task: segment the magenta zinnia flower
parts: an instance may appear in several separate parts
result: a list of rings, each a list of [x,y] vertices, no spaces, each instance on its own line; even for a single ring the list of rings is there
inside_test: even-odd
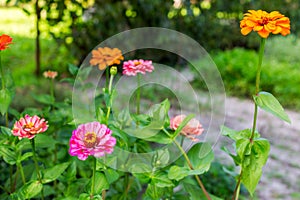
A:
[[[123,63],[123,74],[129,76],[136,76],[138,72],[139,73],[145,74],[147,72],[152,72],[154,70],[154,66],[152,65],[152,61],[148,60],[144,60],[140,59],[138,60],[130,60]]]
[[[12,134],[16,136],[18,136],[19,139],[26,138],[30,139],[34,138],[36,134],[44,132],[48,129],[47,120],[46,122],[44,118],[39,118],[39,117],[35,115],[32,117],[27,114],[26,114],[24,118],[22,117],[19,121],[15,122],[14,126],[12,130]]]
[[[70,141],[70,147],[69,152],[71,156],[78,156],[78,159],[82,160],[86,160],[89,155],[96,157],[103,157],[106,153],[109,154],[113,152],[113,149],[116,143],[116,139],[111,136],[112,132],[106,125],[101,124],[98,122],[92,122],[88,123],[79,125],[77,129],[73,131]]]

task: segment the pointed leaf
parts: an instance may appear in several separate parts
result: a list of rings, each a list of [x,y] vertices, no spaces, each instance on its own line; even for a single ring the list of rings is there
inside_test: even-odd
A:
[[[206,171],[209,170],[211,162],[214,160],[214,154],[212,150],[211,145],[208,143],[197,143],[189,150],[188,155],[189,158],[194,169],[195,170],[202,170]]]
[[[17,195],[19,199],[29,199],[34,197],[40,193],[43,187],[43,185],[38,181],[32,181],[27,183],[18,190]]]
[[[242,165],[242,179],[240,179],[252,196],[254,192],[262,174],[262,169],[266,162],[267,161],[270,149],[270,145],[269,141],[263,138],[259,138],[254,140],[250,155],[246,156],[246,159],[248,156],[248,160],[245,159],[243,164]]]
[[[1,89],[0,92],[0,112],[3,116],[7,111],[9,106],[12,100],[12,97],[10,91],[8,89],[4,88],[5,89]]]
[[[285,113],[283,108],[279,102],[271,93],[261,91],[258,95],[253,96],[255,103],[262,109],[268,112],[269,112],[279,118],[289,123],[291,123],[291,121],[286,113]]]
[[[62,163],[54,166],[43,171],[43,178],[42,182],[45,183],[51,182],[57,179],[66,169],[68,167],[70,163],[68,162],[64,163]]]

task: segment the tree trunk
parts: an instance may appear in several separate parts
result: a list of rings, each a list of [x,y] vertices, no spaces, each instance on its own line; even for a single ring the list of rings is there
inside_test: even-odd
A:
[[[40,74],[40,67],[41,69],[40,62],[40,33],[39,24],[41,16],[41,12],[40,8],[38,4],[39,4],[39,0],[36,0],[35,6],[36,16],[36,41],[35,45],[36,45],[35,51],[35,55],[36,67],[35,72],[36,76],[39,76]]]

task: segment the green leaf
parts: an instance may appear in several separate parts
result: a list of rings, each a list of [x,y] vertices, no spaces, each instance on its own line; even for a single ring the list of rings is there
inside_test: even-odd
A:
[[[55,102],[55,100],[53,96],[45,94],[41,95],[33,95],[33,97],[37,102],[47,105],[53,105]]]
[[[154,184],[155,184],[155,186],[164,188],[165,187],[172,187],[174,186],[173,182],[169,179],[167,174],[164,172],[158,171],[154,173],[155,174],[151,176],[151,183]]]
[[[152,184],[148,184],[148,186],[146,190],[145,195],[149,197],[153,200],[158,200],[163,196],[165,192],[165,188],[157,187],[156,185]]]
[[[251,195],[253,195],[254,192],[262,174],[262,169],[265,164],[266,164],[268,157],[270,149],[270,145],[269,141],[263,138],[254,139],[250,154],[245,157],[249,159],[245,159],[242,165],[242,175],[241,180]]]
[[[75,76],[78,72],[79,68],[75,65],[74,64],[68,63],[68,71],[69,71],[71,75]]]
[[[43,134],[37,134],[35,138],[35,142],[36,148],[54,148],[54,147],[57,142],[56,140],[55,140],[51,137],[47,135]],[[22,139],[17,145],[17,149],[28,150],[26,149],[31,149],[31,147],[30,140],[26,139]]]
[[[190,169],[186,167],[172,166],[169,171],[168,174],[168,178],[174,180],[178,181],[184,178],[189,175],[189,173]]]
[[[43,187],[43,185],[38,181],[30,181],[20,188],[17,193],[13,193],[15,194],[13,195],[19,197],[16,199],[29,199],[34,197],[40,193]]]
[[[195,170],[200,170],[196,172],[199,173],[203,170],[203,172],[208,171],[210,167],[211,163],[214,159],[214,153],[213,153],[211,145],[208,143],[197,143],[189,150],[188,154],[187,154],[189,158],[194,169]]]
[[[283,108],[277,99],[270,93],[262,91],[257,95],[253,96],[255,103],[262,109],[268,112],[269,112],[279,118],[289,123],[291,123],[291,121],[288,116],[285,112]]]
[[[94,187],[95,194],[99,194],[104,190],[105,190],[109,189],[109,184],[104,174],[100,172],[96,172],[95,175],[95,189]]]
[[[104,171],[108,184],[111,184],[117,180],[118,180],[119,176],[119,173],[116,171],[112,169],[109,168]]]
[[[234,140],[235,141],[239,140],[240,139],[248,139],[250,138],[252,133],[251,129],[245,129],[240,131],[236,131],[225,126],[221,126],[221,134],[230,138]],[[260,135],[256,130],[255,133],[254,138],[259,138],[260,136]]]
[[[1,133],[6,134],[8,136],[12,135],[11,131],[12,130],[8,128],[3,126],[0,126],[0,129]]]
[[[12,96],[10,91],[7,89],[5,88],[0,90],[0,112],[3,116],[6,113],[12,100]]]
[[[69,165],[70,164],[69,162],[65,162],[65,163],[58,164],[50,168],[45,169],[42,173],[43,174],[43,178],[42,182],[44,183],[48,183],[53,181],[57,179],[66,169]]]
[[[14,165],[15,164],[17,160],[17,156],[15,152],[16,151],[13,151],[9,145],[1,144],[0,147],[0,154],[3,158],[5,162],[11,165]]]
[[[185,189],[188,193],[189,194],[189,198],[190,200],[194,200],[207,199],[202,190],[197,186],[186,183],[183,184]],[[215,196],[211,194],[208,195],[210,196],[212,200],[222,200],[222,199]]]
[[[148,138],[142,138],[147,141],[154,142],[161,144],[168,144],[173,143],[173,139],[171,138],[162,131],[159,131],[158,133],[153,136],[152,136]]]
[[[96,109],[96,115],[97,121],[99,121],[101,123],[106,123],[106,115],[103,110],[99,107]]]
[[[19,163],[23,161],[32,156],[33,156],[33,153],[31,152],[27,152],[24,154],[19,158],[18,158],[17,162]]]

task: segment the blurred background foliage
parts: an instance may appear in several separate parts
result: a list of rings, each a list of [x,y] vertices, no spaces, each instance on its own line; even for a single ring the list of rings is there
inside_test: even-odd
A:
[[[36,21],[39,21],[41,44],[41,66],[42,70],[50,69],[58,71],[61,78],[68,77],[67,67],[69,62],[79,66],[88,53],[98,44],[108,38],[122,31],[140,27],[163,27],[173,29],[186,34],[200,43],[210,54],[217,65],[224,81],[226,92],[231,95],[242,97],[251,98],[252,94],[259,41],[257,34],[253,33],[246,37],[240,35],[239,21],[243,18],[243,13],[250,9],[262,9],[268,11],[278,10],[291,19],[292,36],[286,38],[279,36],[271,36],[267,43],[267,56],[264,60],[264,72],[262,78],[264,90],[268,90],[278,97],[282,104],[291,108],[300,109],[300,91],[298,90],[300,79],[299,59],[297,54],[300,45],[298,41],[300,22],[300,2],[296,0],[275,0],[271,2],[267,0],[171,0],[163,1],[157,0],[15,0],[2,0],[0,11],[1,20],[0,27],[3,33],[11,34],[15,39],[10,51],[3,52],[3,63],[12,69],[17,86],[34,87],[28,85],[37,83],[37,79],[32,75],[34,68],[34,55],[36,31]],[[151,51],[151,58],[156,58],[155,62],[171,65],[177,68],[187,65],[176,55],[172,55],[168,52],[158,51]],[[145,52],[137,51],[131,56],[145,58]],[[201,82],[195,82],[195,86],[206,89]]]

